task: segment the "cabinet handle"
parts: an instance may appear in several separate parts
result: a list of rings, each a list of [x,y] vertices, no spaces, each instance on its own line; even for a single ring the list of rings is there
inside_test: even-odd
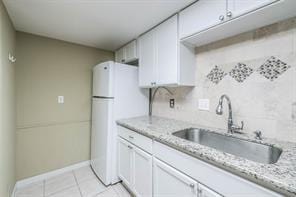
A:
[[[198,188],[197,193],[198,191],[199,197],[202,193],[202,189]]]
[[[134,139],[134,137],[133,136],[129,136],[130,139]]]
[[[232,17],[232,12],[230,11],[228,12],[227,13],[227,17]]]
[[[192,188],[196,187],[195,186],[195,184],[192,183],[188,185],[191,187]]]
[[[220,21],[224,21],[224,15],[220,15],[219,18]]]
[[[128,148],[131,149],[132,149],[132,146],[128,145]]]

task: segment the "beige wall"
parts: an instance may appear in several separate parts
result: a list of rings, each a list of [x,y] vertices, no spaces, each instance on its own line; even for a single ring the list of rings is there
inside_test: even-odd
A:
[[[22,179],[89,159],[90,155],[90,125],[91,103],[91,70],[94,65],[101,62],[114,59],[114,54],[110,52],[47,38],[37,36],[20,32],[17,32],[17,54],[18,58],[16,71],[17,85],[17,130],[16,134],[17,146],[17,180]],[[65,96],[65,104],[57,104],[57,96]]]
[[[15,55],[15,31],[13,26],[9,18],[5,8],[1,0],[0,3],[0,127],[0,193],[0,197],[8,197],[14,186],[15,182],[15,82],[15,65],[8,60],[8,53]]]
[[[175,92],[176,104],[175,109],[170,109],[168,103],[168,96],[162,92],[157,96],[157,100],[154,104],[154,114],[156,115],[179,119],[211,127],[226,129],[228,110],[225,102],[225,112],[223,116],[216,115],[215,111],[219,98],[223,94],[227,94],[231,98],[235,123],[245,122],[245,127],[244,131],[250,134],[254,131],[258,129],[262,131],[264,136],[283,140],[296,142],[296,35],[296,17],[282,22],[259,29],[201,47],[196,49],[196,86],[193,88],[179,88],[171,89]],[[218,84],[212,83],[207,77],[211,70],[217,65],[227,73],[239,62],[245,64],[254,70],[254,73],[247,78],[244,82],[239,83],[227,74]],[[289,69],[272,82],[262,76],[256,71],[270,56],[275,56],[292,67]],[[204,111],[198,110],[198,99],[207,98],[210,100],[210,111]]]

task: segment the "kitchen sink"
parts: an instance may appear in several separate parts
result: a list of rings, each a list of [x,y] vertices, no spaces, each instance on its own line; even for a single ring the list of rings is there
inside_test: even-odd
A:
[[[234,137],[207,131],[202,129],[195,128],[187,129],[175,132],[171,135],[193,142],[206,146],[237,156],[241,157],[257,162],[267,164],[272,164],[277,162],[282,152],[282,149],[269,145],[262,144],[241,139]]]

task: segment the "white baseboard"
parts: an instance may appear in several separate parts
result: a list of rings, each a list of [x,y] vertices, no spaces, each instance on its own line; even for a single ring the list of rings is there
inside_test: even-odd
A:
[[[32,177],[21,180],[16,182],[16,184],[14,190],[17,188],[21,188],[26,186],[35,182],[37,182],[53,177],[70,171],[83,167],[91,165],[89,160],[87,161],[81,162],[76,164],[59,169],[45,173]]]

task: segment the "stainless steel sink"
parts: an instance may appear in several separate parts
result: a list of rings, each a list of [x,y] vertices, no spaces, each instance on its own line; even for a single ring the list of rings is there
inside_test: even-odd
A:
[[[257,162],[267,164],[272,164],[277,162],[282,152],[283,151],[279,148],[272,146],[249,141],[233,137],[211,132],[201,129],[193,128],[189,128],[191,129],[187,129],[173,133],[173,135],[189,141],[195,142],[199,144],[213,148],[228,153],[251,160]]]

